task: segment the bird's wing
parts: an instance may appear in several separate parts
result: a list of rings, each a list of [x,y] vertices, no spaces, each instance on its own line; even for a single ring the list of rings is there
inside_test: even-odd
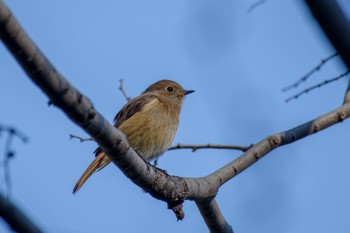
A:
[[[140,111],[141,111],[142,107],[156,98],[157,98],[154,94],[150,93],[146,93],[139,96],[129,101],[117,114],[114,119],[114,126],[118,128],[123,122],[131,117],[136,113]]]
[[[114,126],[117,128],[126,120],[138,112],[141,111],[142,107],[156,98],[157,98],[155,94],[149,93],[145,93],[131,100],[118,112],[114,118]],[[101,147],[98,147],[94,152],[95,156],[98,156],[102,151]]]

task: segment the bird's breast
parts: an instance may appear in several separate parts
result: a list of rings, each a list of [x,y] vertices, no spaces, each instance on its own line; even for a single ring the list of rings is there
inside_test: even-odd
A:
[[[179,121],[179,113],[174,109],[168,106],[163,106],[165,105],[156,98],[148,103],[138,112],[125,121],[118,127],[126,136],[131,147],[143,158],[148,161],[155,159],[168,150],[172,143],[175,136]]]

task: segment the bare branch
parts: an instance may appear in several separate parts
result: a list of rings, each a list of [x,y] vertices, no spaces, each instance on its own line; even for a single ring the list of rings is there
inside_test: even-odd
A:
[[[12,126],[8,126],[0,124],[0,132],[3,131],[9,133],[7,134],[12,134],[21,140],[23,143],[27,143],[29,140],[29,138],[23,133],[14,127]]]
[[[345,96],[343,102],[343,104],[349,103],[350,101],[350,78],[348,84],[348,85]]]
[[[9,133],[5,145],[4,156],[3,163],[4,171],[4,175],[6,187],[6,194],[8,199],[11,195],[12,188],[12,184],[10,172],[10,159],[14,157],[15,155],[11,148],[12,141],[14,137],[14,135],[13,133]]]
[[[337,1],[321,0],[305,0],[306,3],[321,27],[332,44],[346,65],[348,70],[350,68],[350,24],[349,19],[338,5]]]
[[[13,230],[15,232],[37,233],[39,233],[43,231],[31,221],[24,213],[11,202],[7,199],[0,193],[0,215],[9,225]]]
[[[262,5],[268,1],[269,0],[259,0],[255,2],[247,9],[247,13],[250,13],[258,7]]]
[[[211,233],[221,232],[222,233],[233,233],[233,229],[232,228],[226,221],[219,208],[217,203],[215,199],[210,200],[205,202],[202,202],[196,201],[196,204],[209,229]]]
[[[122,79],[120,79],[120,84],[119,89],[122,93],[126,100],[127,101],[132,100],[130,99],[132,98],[127,95],[125,90],[124,89],[124,80]]]
[[[58,71],[41,52],[31,40],[21,27],[4,3],[0,0],[0,36],[5,45],[14,56],[32,81],[50,98],[50,102],[64,111],[70,119],[85,130],[103,149],[110,158],[129,179],[156,198],[167,202],[169,207],[175,207],[174,212],[180,213],[181,205],[187,197],[194,199],[199,196],[202,199],[215,197],[217,189],[209,189],[209,184],[202,179],[202,181],[189,178],[189,183],[183,178],[169,175],[145,162],[129,145],[124,134],[113,126],[101,115],[95,110],[90,100],[77,91]],[[196,190],[190,191],[193,188],[188,186],[193,184]],[[196,187],[202,182],[200,188]]]
[[[307,73],[303,76],[296,82],[293,84],[282,89],[282,92],[285,92],[291,89],[298,87],[301,83],[306,82],[309,77],[311,77],[311,75],[318,71],[330,60],[339,55],[337,52],[321,60],[321,62],[314,67]]]
[[[192,149],[192,152],[194,152],[198,150],[199,149],[230,149],[234,150],[247,151],[253,145],[246,147],[247,146],[229,145],[224,145],[212,144],[196,145],[192,145],[178,144],[175,146],[173,146],[168,149],[168,150],[185,149]]]
[[[343,61],[346,65],[349,70],[350,68],[350,24],[349,19],[342,10],[336,1],[318,0],[305,0],[305,1],[313,15],[317,21],[332,44],[339,53]],[[350,83],[349,83],[344,99],[343,103],[350,103]]]
[[[5,143],[4,152],[4,157],[3,161],[1,165],[2,166],[4,167],[4,175],[6,190],[6,194],[8,198],[10,197],[12,188],[12,184],[10,170],[10,160],[15,156],[15,152],[12,148],[12,143],[14,138],[16,137],[18,138],[24,143],[28,142],[28,137],[26,136],[14,127],[7,126],[3,125],[0,124],[0,133],[2,132],[6,132],[7,134],[7,138]]]
[[[314,89],[319,88],[325,85],[338,80],[346,76],[350,73],[350,70],[347,70],[347,71],[340,75],[334,78],[326,80],[321,83],[315,85],[305,89],[302,91],[286,99],[285,102],[288,102],[294,99],[296,99],[302,95],[307,93]]]
[[[244,154],[222,168],[216,171],[210,175],[204,178],[208,180],[220,180],[220,186],[237,175],[256,162],[264,156],[270,152],[278,147],[295,142],[296,141],[325,129],[350,117],[350,103],[348,102],[341,107],[333,111],[308,122],[286,131],[279,133],[274,134],[267,137],[249,149]]]
[[[78,139],[81,141],[79,142],[92,141],[96,141],[94,139],[90,137],[91,138],[83,138],[79,136],[71,134],[69,134],[70,138],[70,140],[73,139]]]

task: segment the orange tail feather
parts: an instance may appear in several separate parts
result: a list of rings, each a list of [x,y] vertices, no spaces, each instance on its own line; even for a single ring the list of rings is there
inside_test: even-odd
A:
[[[85,171],[77,182],[74,188],[73,189],[73,194],[75,194],[83,185],[89,178],[93,173],[103,168],[109,164],[111,162],[109,158],[104,154],[106,153],[102,152],[97,155],[97,156]]]

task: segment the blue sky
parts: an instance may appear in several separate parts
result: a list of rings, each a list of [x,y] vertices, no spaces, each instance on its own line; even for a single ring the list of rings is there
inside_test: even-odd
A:
[[[284,94],[281,89],[297,80],[321,60],[334,52],[302,1],[269,1],[248,15],[247,10],[254,1],[209,1],[110,1],[23,1],[13,0],[6,2],[28,33],[44,53],[65,77],[94,103],[96,109],[110,121],[126,101],[118,90],[119,79],[125,79],[125,89],[130,96],[137,96],[150,84],[162,78],[175,80],[187,89],[197,90],[186,98],[181,116],[181,122],[174,143],[199,144],[209,143],[250,145],[271,134],[289,129],[337,108],[342,102],[347,83],[347,78],[323,87],[287,104],[283,100],[306,87],[341,74],[346,70],[339,58],[333,59],[300,88]],[[58,109],[47,105],[48,99],[27,77],[6,49],[0,43],[0,88],[1,124],[13,125],[30,137],[29,143],[14,142],[16,157],[10,164],[13,185],[11,199],[21,208],[46,232],[88,233],[101,232],[209,232],[194,203],[186,202],[184,206],[185,220],[177,223],[173,213],[166,209],[166,204],[154,199],[132,183],[114,166],[109,166],[93,176],[75,196],[71,194],[74,184],[93,158],[94,143],[69,140],[69,133],[87,136]],[[348,232],[350,208],[349,136],[350,122],[345,121],[313,136],[277,149],[222,187],[216,199],[226,218],[236,232],[320,232]],[[239,151],[201,150],[194,152],[182,150],[167,152],[159,161],[159,167],[176,176],[197,177],[207,175],[240,155]],[[5,192],[4,177],[0,173],[0,191]],[[6,225],[0,221],[0,232],[10,232]],[[342,3],[349,13],[350,5],[343,0]],[[0,149],[4,147],[4,135],[0,139]]]

